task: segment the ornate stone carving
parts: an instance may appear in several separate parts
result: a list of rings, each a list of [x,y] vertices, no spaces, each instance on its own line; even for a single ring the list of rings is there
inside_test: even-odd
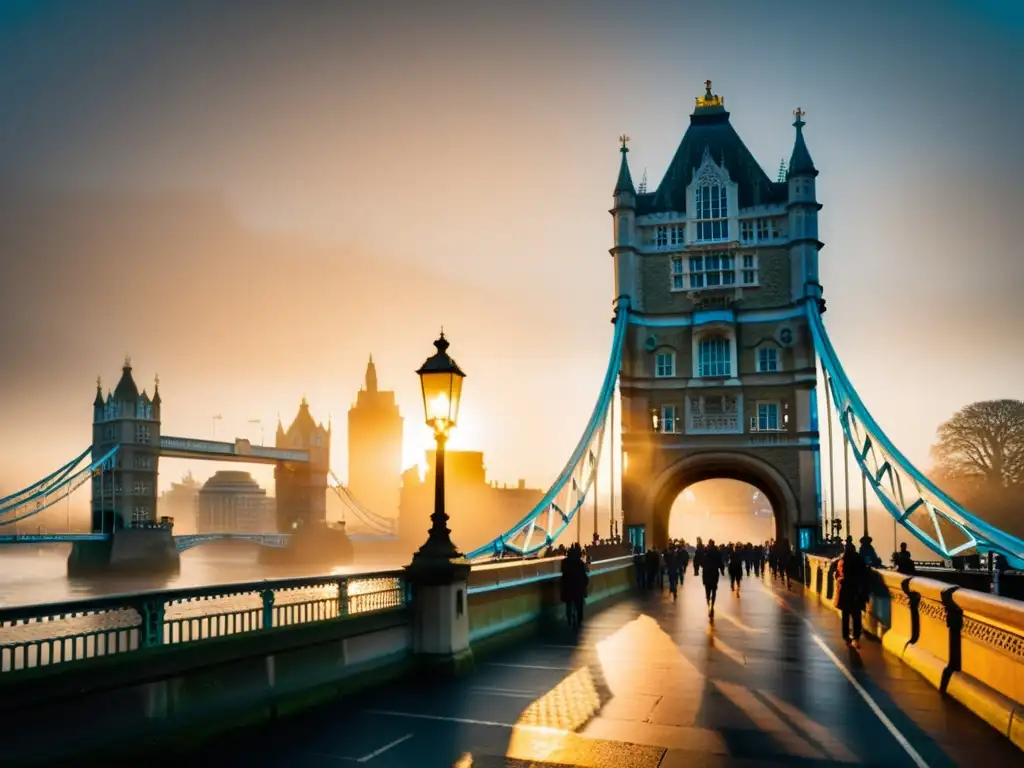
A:
[[[997,649],[1019,660],[1024,663],[1024,637],[978,620],[965,616],[963,620],[962,632],[963,636],[977,642]]]
[[[903,606],[909,609],[911,605],[909,597],[903,592],[900,590],[889,589],[888,591],[891,603]]]
[[[946,619],[946,609],[943,604],[931,600],[923,599],[919,601],[918,610],[920,615],[945,623]]]

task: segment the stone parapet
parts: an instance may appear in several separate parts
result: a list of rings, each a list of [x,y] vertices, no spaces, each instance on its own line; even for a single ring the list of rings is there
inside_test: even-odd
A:
[[[953,609],[958,613],[958,664],[948,681],[947,692],[999,730],[1024,750],[1024,602],[999,597],[966,589],[957,589],[951,593]]]
[[[928,578],[875,570],[875,583],[864,613],[864,630],[881,640],[883,647],[921,674],[938,689],[954,698],[1024,749],[1024,602],[999,597]],[[812,602],[821,602],[834,610],[834,561],[822,556],[807,555],[804,598]]]
[[[112,596],[50,605],[0,608],[0,720],[19,725],[5,733],[4,758],[16,764],[52,761],[80,764],[134,764],[165,748],[196,745],[231,727],[258,723],[408,674],[421,678],[425,669],[417,656],[417,600],[426,599],[423,590],[410,589],[399,571],[243,583]],[[561,557],[476,566],[469,573],[468,596],[456,586],[431,596],[466,612],[472,654],[483,654],[561,617]],[[591,563],[587,612],[635,585],[632,556]]]

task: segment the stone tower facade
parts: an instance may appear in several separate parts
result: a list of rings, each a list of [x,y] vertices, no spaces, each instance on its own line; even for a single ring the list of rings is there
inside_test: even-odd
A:
[[[119,382],[112,393],[108,391],[104,398],[99,381],[94,402],[92,453],[93,461],[99,459],[115,446],[121,446],[111,465],[92,478],[92,527],[94,531],[112,532],[117,529],[142,526],[156,522],[158,468],[161,418],[160,414],[161,400],[157,381],[152,398],[144,390],[140,393],[133,378],[130,360],[126,359]]]
[[[371,356],[366,369],[364,385],[358,393],[356,402],[348,412],[348,485],[354,496],[371,511],[386,517],[397,517],[399,512],[403,435],[403,420],[396,402],[394,391],[379,391],[375,364]]]
[[[293,533],[299,528],[310,529],[326,526],[326,498],[330,468],[330,448],[331,428],[314,421],[307,402],[303,397],[297,415],[287,431],[278,423],[275,444],[276,448],[305,450],[309,453],[310,462],[280,462],[275,467],[276,501],[278,531],[285,533]]]
[[[612,209],[616,295],[631,305],[631,322],[620,371],[623,460],[623,513],[626,535],[646,546],[663,546],[668,537],[668,516],[676,496],[687,486],[706,479],[731,478],[751,483],[769,499],[776,519],[776,536],[799,546],[811,546],[818,529],[820,498],[815,355],[806,319],[807,303],[819,301],[817,219],[814,166],[804,142],[802,112],[797,111],[796,136],[786,179],[771,181],[732,127],[722,98],[712,93],[710,80],[703,96],[697,98],[690,124],[658,188],[637,194],[629,170],[625,136]]]

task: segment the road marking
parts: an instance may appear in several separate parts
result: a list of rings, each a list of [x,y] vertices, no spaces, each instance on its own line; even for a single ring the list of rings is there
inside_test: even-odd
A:
[[[920,755],[886,715],[867,691],[862,687],[849,670],[838,658],[817,634],[812,632],[812,637],[819,647],[828,657],[850,683],[869,707],[910,757],[918,768],[929,768],[928,765]]]
[[[548,670],[571,671],[577,670],[577,667],[569,666],[559,666],[537,665],[491,662],[487,665],[492,666],[510,668]]]
[[[409,733],[356,760],[356,762],[362,763],[366,763],[393,748],[412,738],[413,738],[414,733]]]
[[[817,645],[852,686],[880,721],[904,750],[918,768],[929,768],[927,763],[886,715],[878,704],[856,679],[850,671],[833,652],[819,635],[815,631],[814,625],[808,618],[797,613],[793,607],[767,587],[763,587],[776,598],[781,606],[801,619],[808,626],[812,638]]]
[[[446,722],[461,724],[485,726],[550,734],[565,735],[572,733],[571,731],[549,727],[525,724],[513,724],[491,721],[466,718],[442,716],[422,713],[414,713],[386,710],[363,710],[368,714]]]
[[[471,692],[494,696],[503,697],[524,699],[528,699],[532,700],[540,697],[543,694],[535,694],[523,692],[484,688],[475,687],[470,689]]]
[[[747,632],[758,634],[763,634],[766,630],[764,629],[751,627],[736,618],[725,613],[720,614],[716,614],[716,618],[724,619],[728,622]]]

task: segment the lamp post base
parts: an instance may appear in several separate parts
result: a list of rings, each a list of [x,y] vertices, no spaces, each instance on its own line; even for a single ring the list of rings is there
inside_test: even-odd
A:
[[[413,629],[413,650],[425,673],[433,677],[444,677],[468,673],[473,667],[473,655],[469,645],[468,590],[469,563],[464,560],[458,561],[415,559],[405,570],[412,588],[414,618]]]

